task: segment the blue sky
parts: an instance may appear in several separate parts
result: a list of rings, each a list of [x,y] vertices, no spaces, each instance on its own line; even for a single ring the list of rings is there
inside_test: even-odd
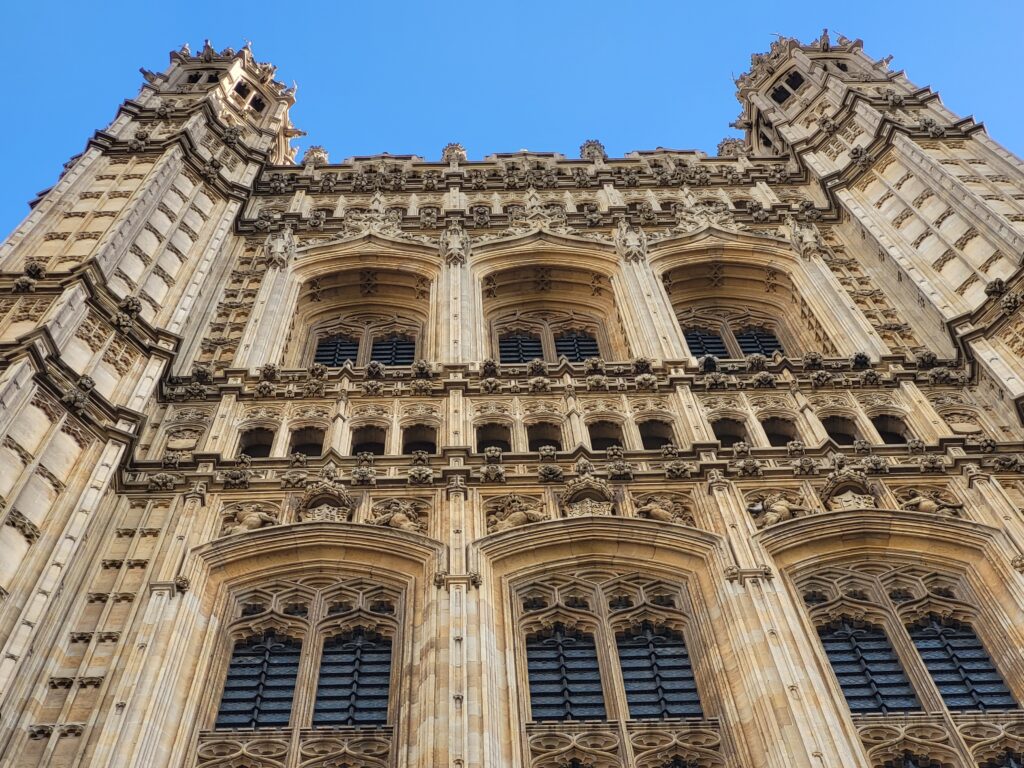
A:
[[[7,82],[8,151],[0,155],[0,236],[5,236],[28,211],[26,201],[55,182],[62,166],[142,83],[137,68],[164,69],[169,51],[188,41],[195,51],[208,36],[218,49],[251,40],[256,59],[276,63],[280,80],[299,83],[293,121],[310,135],[297,143],[325,145],[334,160],[386,151],[437,158],[445,142],[462,141],[471,159],[524,148],[576,155],[583,139],[599,138],[613,155],[660,146],[712,151],[738,113],[732,78],[748,68],[750,53],[766,51],[776,32],[808,41],[825,28],[862,40],[873,57],[894,54],[893,68],[904,69],[913,82],[937,89],[951,110],[984,121],[992,137],[1019,155],[1024,154],[1024,109],[1020,104],[1019,72],[1024,10],[1021,0],[865,2],[673,2],[533,1],[508,2],[156,3],[109,0],[103,3],[5,2],[0,9],[0,24],[6,33],[0,56]]]

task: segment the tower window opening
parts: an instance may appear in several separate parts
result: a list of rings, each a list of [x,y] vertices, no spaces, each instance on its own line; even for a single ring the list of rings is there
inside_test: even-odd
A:
[[[249,106],[257,113],[262,113],[265,108],[265,103],[262,98],[257,96],[252,99]]]
[[[761,422],[763,428],[770,445],[774,447],[784,447],[790,442],[798,439],[798,432],[795,423],[787,419],[779,418],[768,418]]]
[[[770,357],[776,352],[784,354],[783,344],[772,330],[761,327],[750,327],[735,333],[736,340],[743,355],[760,354]]]
[[[556,356],[565,357],[571,362],[581,362],[589,358],[600,357],[600,352],[596,338],[591,334],[585,331],[578,331],[574,330],[561,333],[554,336],[554,341]]]
[[[246,98],[251,92],[251,88],[244,82],[240,82],[235,85],[234,91],[243,98]]]
[[[270,456],[273,442],[275,437],[274,432],[269,429],[263,428],[254,428],[246,431],[241,434],[239,441],[239,454],[244,454],[252,458],[266,458]]]
[[[379,726],[387,723],[392,651],[392,640],[358,626],[352,631],[325,641],[319,675],[313,719],[313,726]]]
[[[606,450],[611,447],[623,445],[622,431],[620,425],[614,422],[608,421],[598,421],[588,424],[588,430],[590,437],[591,446],[593,450]]]
[[[346,335],[335,335],[318,340],[314,356],[314,361],[328,366],[341,366],[348,362],[355,364],[358,356],[359,346],[359,340]]]
[[[372,426],[363,426],[353,430],[351,455],[357,455],[361,453],[369,453],[375,455],[385,455],[387,431],[383,428]]]
[[[219,729],[232,728],[284,728],[289,724],[301,650],[301,641],[269,632],[264,635],[239,642],[235,645],[230,662],[215,726]]]
[[[499,355],[501,363],[525,363],[531,360],[543,358],[543,349],[540,335],[524,331],[513,331],[500,335],[499,340]]]
[[[903,420],[897,417],[888,415],[882,415],[872,418],[871,420],[884,444],[889,444],[902,445],[907,443],[909,435],[907,427]]]
[[[372,346],[371,355],[372,360],[391,366],[411,365],[415,358],[415,340],[407,335],[399,334],[390,334],[386,336],[374,339]]]
[[[794,70],[786,76],[785,81],[786,85],[793,91],[797,91],[804,83],[805,81],[802,75],[798,72]]]
[[[853,445],[854,441],[860,437],[859,432],[855,423],[851,419],[839,416],[829,416],[821,420],[823,426],[830,439],[832,439],[837,445],[844,446]]]
[[[310,456],[320,456],[323,452],[325,433],[324,429],[312,428],[307,428],[293,431],[291,437],[289,453],[301,453]]]
[[[674,443],[674,439],[673,428],[671,424],[665,421],[657,420],[650,420],[639,423],[638,426],[644,450],[657,450],[663,447]]]
[[[660,719],[674,717],[704,717],[687,648],[683,636],[677,632],[645,625],[619,635],[615,638],[630,716],[634,719]]]
[[[789,99],[792,94],[788,89],[781,85],[780,85],[771,91],[771,97],[777,104],[782,105]]]
[[[527,637],[526,650],[532,720],[536,721],[555,720],[602,720],[606,718],[596,644],[592,634],[571,630],[556,624],[550,630]]]
[[[192,72],[187,75],[187,83],[191,84],[200,83],[202,76],[202,72]]]
[[[739,442],[744,441],[749,442],[746,428],[744,424],[738,420],[726,418],[714,420],[711,424],[713,432],[716,438],[721,444],[723,448],[730,448]]]
[[[537,451],[543,447],[553,447],[557,451],[562,451],[562,434],[561,427],[556,424],[548,422],[539,422],[527,426],[528,447],[530,451]]]
[[[512,450],[511,441],[511,431],[508,426],[501,424],[484,424],[477,427],[476,432],[476,446],[478,452],[483,452],[486,448],[495,447],[499,448],[504,452],[509,452]]]
[[[410,454],[416,451],[425,451],[428,453],[433,454],[437,452],[436,431],[433,427],[425,425],[412,425],[404,429],[403,434],[402,454]]]
[[[684,338],[692,356],[696,357],[713,356],[717,358],[728,358],[729,354],[724,339],[720,334],[704,329],[695,328],[684,331]]]

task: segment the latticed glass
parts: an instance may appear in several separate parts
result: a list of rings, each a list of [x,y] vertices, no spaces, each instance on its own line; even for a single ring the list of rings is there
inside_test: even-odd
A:
[[[301,641],[269,632],[260,637],[254,637],[236,643],[229,666],[215,728],[264,728],[287,727],[290,717],[301,651]]]
[[[532,718],[536,720],[582,720],[605,719],[605,711],[597,653],[593,634],[570,631],[558,624],[548,630],[527,638],[526,648]]]

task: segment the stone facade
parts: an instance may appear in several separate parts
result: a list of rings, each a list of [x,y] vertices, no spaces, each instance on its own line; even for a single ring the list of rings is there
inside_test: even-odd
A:
[[[1024,166],[983,131],[851,41],[824,36],[808,45],[781,38],[737,81],[744,138],[723,140],[718,155],[659,149],[611,159],[597,140],[583,143],[579,159],[526,151],[472,160],[454,143],[435,161],[397,154],[332,161],[316,146],[296,163],[288,112],[294,97],[250,51],[179,50],[93,138],[0,249],[0,765],[225,768],[573,768],[1013,766],[1024,748],[1024,717],[1013,707],[949,704],[907,631],[924,620],[973,629],[1015,701],[1024,701],[1024,428]],[[819,635],[835,625],[884,630],[919,706],[851,711]],[[270,728],[216,727],[235,644],[271,637],[298,661],[283,721]],[[616,661],[617,644],[654,629],[685,639],[700,704],[696,716],[631,717],[636,687]],[[318,669],[332,637],[391,649],[381,722],[319,726]],[[592,644],[601,717],[540,718],[529,648],[570,632]]]

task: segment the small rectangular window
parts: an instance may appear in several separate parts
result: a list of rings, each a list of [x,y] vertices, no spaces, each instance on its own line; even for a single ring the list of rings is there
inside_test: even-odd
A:
[[[789,90],[783,86],[779,85],[771,93],[771,98],[777,103],[781,105],[790,98],[791,94]]]
[[[244,98],[250,94],[251,90],[249,86],[244,82],[238,82],[235,87],[235,92]]]
[[[797,91],[805,81],[798,71],[793,71],[785,78],[785,82],[792,91]]]

